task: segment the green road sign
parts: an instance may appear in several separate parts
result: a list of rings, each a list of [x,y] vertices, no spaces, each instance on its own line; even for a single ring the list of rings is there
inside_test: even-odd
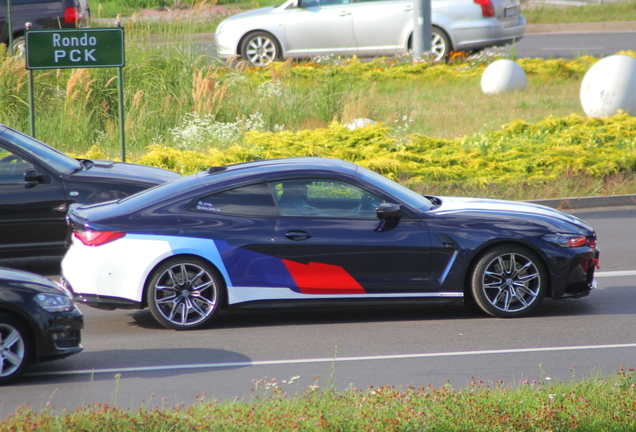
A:
[[[111,67],[121,67],[125,66],[124,49],[124,35],[123,28],[109,28],[87,29],[31,30],[26,33],[26,69],[50,69],[73,68]]]

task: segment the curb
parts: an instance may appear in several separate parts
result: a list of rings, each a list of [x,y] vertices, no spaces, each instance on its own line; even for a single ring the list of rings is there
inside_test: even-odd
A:
[[[636,194],[627,194],[625,195],[589,197],[578,197],[537,200],[527,200],[526,202],[542,205],[560,210],[573,210],[597,208],[617,207],[628,206],[636,206]]]

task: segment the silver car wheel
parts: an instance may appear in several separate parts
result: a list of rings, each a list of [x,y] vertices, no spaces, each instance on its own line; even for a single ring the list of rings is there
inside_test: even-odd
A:
[[[442,30],[433,27],[432,32],[431,50],[435,56],[435,61],[439,61],[448,56],[450,49],[449,45],[450,45],[449,41],[447,37]]]
[[[248,35],[241,47],[241,56],[252,64],[259,67],[263,67],[268,65],[279,58],[280,54],[277,41],[270,35],[264,32],[255,32],[255,33]]]
[[[148,302],[154,317],[165,327],[176,329],[188,329],[197,328],[205,324],[213,315],[219,305],[220,295],[219,285],[213,270],[209,269],[207,265],[196,260],[186,260],[170,262],[157,268],[148,295]]]
[[[11,381],[19,376],[26,365],[27,351],[27,344],[24,338],[22,329],[10,320],[0,319],[0,381],[5,382]]]
[[[545,295],[547,279],[546,274],[538,257],[528,251],[517,247],[500,247],[483,256],[478,262],[473,275],[473,293],[476,301],[484,311],[494,316],[503,317],[513,317],[527,314],[539,305]]]

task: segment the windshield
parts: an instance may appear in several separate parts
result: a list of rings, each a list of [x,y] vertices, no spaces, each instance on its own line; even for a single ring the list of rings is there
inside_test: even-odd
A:
[[[38,160],[46,164],[52,168],[63,174],[69,174],[82,168],[81,164],[76,160],[65,154],[43,143],[23,134],[9,128],[2,128],[0,131],[0,137],[17,147],[33,156]]]
[[[357,173],[363,179],[378,186],[412,208],[422,211],[429,211],[433,206],[430,200],[399,184],[383,176],[365,168],[359,166]]]

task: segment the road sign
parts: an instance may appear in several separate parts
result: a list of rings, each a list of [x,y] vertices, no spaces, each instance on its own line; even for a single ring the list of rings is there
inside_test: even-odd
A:
[[[123,67],[125,63],[124,52],[124,35],[123,28],[109,28],[87,29],[30,30],[26,34],[26,69],[42,69]]]

